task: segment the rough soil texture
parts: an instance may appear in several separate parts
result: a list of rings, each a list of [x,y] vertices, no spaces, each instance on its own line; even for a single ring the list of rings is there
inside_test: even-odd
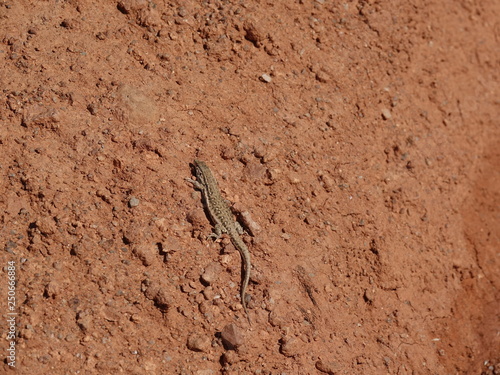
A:
[[[0,303],[2,339],[8,335],[7,281],[8,261],[16,262],[16,368],[7,365],[8,340],[2,340],[2,373],[47,374],[496,374],[500,372],[499,296],[500,280],[500,3],[494,0],[434,1],[204,1],[16,1],[0,1],[0,169],[1,271]],[[198,157],[211,167],[224,195],[248,233],[243,236],[252,254],[252,275],[247,295],[252,325],[247,324],[239,296],[241,276],[240,256],[226,236],[216,240],[209,237],[213,230],[199,195],[185,179],[193,176],[189,163]]]

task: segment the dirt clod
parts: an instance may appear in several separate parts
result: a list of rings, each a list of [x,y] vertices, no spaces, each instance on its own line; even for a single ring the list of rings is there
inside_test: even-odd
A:
[[[211,339],[206,336],[202,336],[195,334],[193,334],[188,337],[187,344],[188,349],[199,352],[208,352],[211,346]]]
[[[229,324],[224,327],[221,332],[221,337],[225,348],[229,350],[233,350],[240,346],[244,344],[244,339],[242,334],[239,328],[234,324]]]

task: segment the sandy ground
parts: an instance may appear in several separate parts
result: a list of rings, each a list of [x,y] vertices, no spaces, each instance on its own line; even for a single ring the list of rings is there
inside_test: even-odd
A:
[[[251,1],[16,1],[0,1],[0,168],[1,272],[0,293],[2,373],[50,374],[500,374],[499,274],[500,222],[500,3],[496,1]],[[199,194],[184,179],[192,177],[191,161],[202,159],[212,168],[223,193],[246,230],[244,237],[252,256],[252,275],[247,295],[252,325],[247,324],[240,298],[241,260],[227,236],[215,240]]]

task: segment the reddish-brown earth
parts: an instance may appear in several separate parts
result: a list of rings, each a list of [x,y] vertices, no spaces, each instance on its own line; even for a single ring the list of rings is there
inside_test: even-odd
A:
[[[500,374],[499,294],[500,282],[500,2],[496,1],[264,1],[33,1],[0,1],[0,168],[1,272],[0,292],[2,373],[41,374]],[[192,176],[189,164],[196,157],[209,163],[225,196],[244,217],[253,265],[248,304],[253,325],[248,325],[239,299],[240,257],[228,239],[206,239],[212,231],[199,195],[184,179]],[[15,315],[8,314],[8,262],[15,262]],[[15,316],[14,368],[9,365],[9,321]]]

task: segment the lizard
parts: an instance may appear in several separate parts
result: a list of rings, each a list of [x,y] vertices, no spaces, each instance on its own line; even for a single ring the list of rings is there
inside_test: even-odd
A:
[[[246,303],[245,297],[250,278],[251,260],[250,253],[246,245],[240,235],[243,234],[243,229],[239,223],[235,221],[232,212],[220,192],[217,181],[209,168],[205,162],[195,159],[193,164],[196,178],[196,181],[186,177],[186,181],[190,182],[194,188],[201,191],[203,202],[206,208],[208,215],[214,226],[215,232],[210,237],[218,238],[224,233],[228,235],[235,248],[239,251],[242,261],[242,268],[243,270],[240,294],[242,305],[249,323],[251,326],[251,322]]]

